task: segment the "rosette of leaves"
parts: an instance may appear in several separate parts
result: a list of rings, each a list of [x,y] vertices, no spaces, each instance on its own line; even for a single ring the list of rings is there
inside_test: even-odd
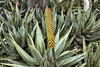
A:
[[[100,33],[99,35],[100,28],[99,30],[100,27],[99,25],[100,23],[100,19],[97,20],[96,18],[97,18],[98,13],[96,13],[97,11],[96,10],[92,12],[90,7],[89,10],[86,12],[82,12],[84,11],[80,8],[76,11],[69,10],[67,14],[68,19],[69,23],[69,26],[72,22],[73,24],[73,33],[77,35],[76,36],[75,38],[78,43],[81,44],[83,43],[83,37],[84,37],[87,44],[91,42],[96,42],[94,41],[100,40],[100,35],[99,37]]]
[[[0,61],[3,63],[0,63],[0,64],[8,66],[19,67],[36,67],[34,66],[40,67],[38,66],[45,67],[53,67],[52,54],[51,48],[49,47],[48,46],[46,34],[46,31],[44,17],[45,16],[41,10],[40,12],[38,8],[37,8],[32,11],[27,11],[24,17],[25,18],[21,17],[20,11],[18,14],[18,10],[16,10],[15,17],[15,18],[12,17],[14,16],[10,14],[5,11],[8,20],[6,21],[1,15],[0,18],[2,21],[2,27],[1,31],[2,35],[0,35],[0,36],[4,36],[0,39],[1,40],[1,44],[3,49],[4,49],[7,56],[6,58],[1,58]],[[87,56],[87,53],[84,53],[77,55],[75,53],[80,51],[80,49],[71,48],[71,50],[69,49],[68,51],[68,48],[74,39],[75,37],[75,35],[71,37],[69,37],[70,32],[71,34],[72,28],[73,25],[72,25],[68,27],[66,21],[67,23],[67,19],[64,19],[63,11],[62,9],[61,15],[57,15],[57,14],[54,9],[53,13],[52,11],[53,20],[53,24],[55,36],[55,54],[57,61],[56,59],[57,65],[59,67],[64,67],[68,66],[69,67],[77,63],[83,59]],[[4,43],[3,39],[6,38],[6,40]]]
[[[28,67],[26,66],[30,67],[29,66],[31,67],[36,66],[49,66],[49,67],[53,66],[52,61],[52,53],[50,47],[49,49],[48,45],[49,44],[45,44],[44,39],[42,35],[42,33],[40,27],[39,27],[37,23],[36,35],[33,36],[36,36],[35,40],[35,44],[34,41],[30,35],[28,33],[27,36],[27,46],[28,46],[27,48],[29,52],[26,52],[26,50],[22,49],[18,43],[17,45],[17,43],[14,39],[11,34],[12,34],[9,30],[9,36],[11,36],[7,38],[10,39],[11,42],[13,46],[15,46],[16,49],[15,50],[19,53],[14,53],[19,55],[20,57],[21,55],[22,60],[20,59],[15,58],[17,59],[15,60],[19,60],[17,61],[13,60],[12,60],[14,56],[11,58],[10,56],[10,59],[4,58],[0,59],[2,62],[5,61],[11,62],[9,63],[1,63],[1,64],[9,66],[21,66],[26,67],[24,66]],[[65,66],[69,66],[69,67],[74,64],[86,57],[86,53],[81,54],[79,55],[73,56],[75,53],[75,51],[79,51],[77,49],[65,51],[63,51],[66,44],[66,39],[67,41],[68,36],[70,33],[72,26],[67,33],[61,38],[60,39],[58,34],[55,38],[55,40],[56,40],[58,41],[54,43],[56,43],[55,46],[56,44],[55,51],[57,61],[57,65],[58,67]],[[10,45],[9,48],[8,49],[12,48],[11,47]],[[45,47],[46,45],[48,46],[46,47]],[[23,62],[18,62],[21,61]],[[9,45],[11,44],[7,44]]]

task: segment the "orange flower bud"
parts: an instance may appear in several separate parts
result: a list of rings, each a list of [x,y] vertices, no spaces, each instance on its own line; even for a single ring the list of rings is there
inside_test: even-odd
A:
[[[18,5],[20,5],[18,0],[17,2],[16,0],[15,4]]]

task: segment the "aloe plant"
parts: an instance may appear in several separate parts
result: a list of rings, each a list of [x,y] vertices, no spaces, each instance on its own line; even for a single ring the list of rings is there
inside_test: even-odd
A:
[[[0,64],[11,66],[31,66],[29,67],[36,66],[49,66],[49,67],[53,66],[52,61],[52,53],[50,48],[49,47],[45,48],[46,47],[40,47],[40,49],[38,49],[40,45],[45,46],[44,40],[40,29],[38,25],[37,23],[37,26],[36,33],[39,33],[35,35],[40,37],[37,37],[36,39],[36,43],[37,41],[36,45],[32,39],[32,38],[28,33],[27,35],[28,49],[29,47],[28,51],[29,49],[31,54],[30,56],[25,50],[20,47],[14,39],[11,34],[11,32],[9,32],[10,37],[9,38],[14,46],[15,46],[16,50],[26,64],[22,62],[19,63],[18,61],[11,60],[11,58],[9,59],[4,58],[0,59],[1,60],[5,60],[10,62],[12,63],[2,63]],[[76,53],[74,52],[78,50],[76,49],[68,51],[65,51],[63,52],[65,44],[66,44],[66,39],[67,39],[69,34],[71,30],[71,27],[67,34],[66,35],[59,39],[58,42],[56,42],[55,52],[57,61],[57,65],[58,67],[65,66],[70,66],[76,63],[82,59],[86,57],[86,53],[80,54],[81,55],[71,56],[75,54]],[[42,52],[42,54],[40,50],[43,49]],[[41,41],[38,40],[41,38]]]
[[[8,21],[6,21],[1,15],[0,18],[1,19],[3,23],[4,22],[2,26],[1,32],[3,36],[5,36],[0,39],[1,40],[1,44],[3,49],[4,49],[6,54],[6,58],[1,58],[0,61],[3,63],[0,63],[0,64],[8,66],[23,67],[31,67],[36,66],[49,67],[53,67],[52,52],[52,50],[49,46],[47,42],[46,31],[46,27],[44,17],[45,16],[42,11],[38,11],[41,9],[37,8],[33,9],[35,10],[28,10],[25,15],[23,19],[23,16],[22,18],[20,12],[18,13],[17,14],[18,10],[16,10],[15,17],[14,19],[13,17],[13,13],[12,15],[6,12],[6,9],[5,12],[7,16]],[[81,49],[73,48],[68,50],[68,48],[71,44],[73,41],[75,37],[75,35],[70,38],[69,36],[70,36],[72,30],[73,25],[69,26],[68,27],[66,22],[68,18],[64,19],[63,9],[61,12],[61,15],[59,15],[55,12],[55,8],[52,12],[53,22],[53,27],[55,39],[55,50],[56,62],[58,67],[64,67],[68,66],[69,67],[77,63],[83,59],[87,56],[87,53],[83,53],[78,55],[74,54],[80,50]],[[6,40],[4,43],[3,39],[6,38]],[[2,62],[5,61],[9,62],[10,63]],[[20,59],[21,58],[23,59]]]
[[[87,62],[86,66],[89,67],[95,67],[93,66],[98,67],[100,66],[99,62],[100,64],[100,53],[99,55],[100,47],[100,42],[99,41],[97,42],[93,42],[90,44],[89,45],[87,48],[88,52],[89,51],[88,55],[89,54],[86,62]]]
[[[99,7],[96,8],[94,6],[95,4],[99,3],[99,0],[95,1],[94,0],[94,4],[89,3],[91,4],[89,9],[85,12],[82,11],[84,10],[80,7],[84,4],[80,4],[79,2],[83,3],[82,2],[77,0],[73,2],[68,2],[64,1],[60,3],[54,1],[49,4],[53,5],[51,7],[52,14],[53,28],[52,30],[54,31],[55,49],[56,63],[58,67],[64,67],[68,66],[69,67],[77,63],[79,63],[77,65],[81,67],[90,66],[90,67],[94,66],[94,65],[98,67],[100,62],[99,56],[100,56],[98,52],[100,51],[99,48],[99,44],[95,51],[94,51],[90,51],[95,47],[90,43],[95,41],[100,40],[99,32],[100,25],[99,27],[100,22],[99,15]],[[14,4],[15,0],[14,2],[13,0],[12,5],[14,8],[14,10],[12,10],[11,4],[10,5],[11,9],[8,6],[7,8],[8,10],[5,10],[4,8],[4,11],[7,17],[7,20],[5,20],[0,14],[0,48],[1,46],[0,55],[0,63],[1,65],[17,67],[31,67],[35,66],[40,67],[38,66],[45,67],[51,67],[55,66],[53,64],[52,49],[50,49],[47,38],[46,30],[46,26],[50,24],[45,24],[46,20],[44,12],[39,8],[36,7],[32,10],[27,10],[25,14],[24,11],[22,8],[18,8],[18,6],[15,7]],[[0,1],[0,6],[2,4],[6,6],[10,4],[9,3],[8,0],[6,5],[6,0],[2,1]],[[22,3],[22,1],[18,1],[23,5],[20,5],[20,7],[25,6]],[[93,10],[91,9],[91,5],[93,5],[93,7],[97,10]],[[81,60],[84,59],[84,63],[82,65]],[[80,53],[79,51],[81,50],[79,48],[82,48],[82,44],[83,46],[83,50],[82,49]],[[4,6],[2,7],[0,7],[0,9],[1,11]],[[88,58],[86,58],[87,54],[88,51]],[[81,43],[81,47],[77,48],[79,47],[76,46],[80,46]],[[91,52],[94,54],[92,55],[91,56]],[[23,15],[20,13],[24,13],[24,15]],[[94,62],[98,62],[97,64]],[[13,11],[8,11],[10,10],[11,10]]]
[[[75,38],[77,42],[78,40],[79,45],[80,44],[84,43],[81,41],[83,41],[83,37],[85,37],[85,40],[87,44],[91,42],[96,42],[94,41],[100,40],[99,33],[98,34],[99,30],[99,27],[100,19],[96,20],[97,16],[96,12],[98,11],[91,12],[91,7],[87,12],[83,12],[81,8],[79,8],[77,12],[69,11],[67,14],[69,18],[68,22],[69,20],[70,23],[68,24],[73,23],[74,23],[73,28],[74,34],[76,34],[76,38]]]
[[[9,2],[10,3],[11,1],[14,6],[17,5],[14,3],[17,1],[19,1],[20,5],[19,6],[20,11],[22,14],[25,13],[26,9],[27,11],[26,5],[27,7],[27,1],[25,0],[0,0],[0,13],[3,12],[4,9],[7,9],[9,13],[13,13],[12,12]],[[14,7],[14,8],[15,8],[16,7]]]

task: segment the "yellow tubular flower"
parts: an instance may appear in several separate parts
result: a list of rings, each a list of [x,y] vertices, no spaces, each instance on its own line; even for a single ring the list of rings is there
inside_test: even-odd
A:
[[[53,23],[51,13],[51,11],[49,7],[47,10],[46,8],[45,14],[45,18],[46,28],[48,41],[49,47],[51,47],[53,50],[55,47],[55,42],[53,29]]]

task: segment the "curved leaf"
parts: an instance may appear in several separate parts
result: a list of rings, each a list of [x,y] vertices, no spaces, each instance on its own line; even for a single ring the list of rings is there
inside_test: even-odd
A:
[[[11,39],[10,38],[11,41],[14,45],[19,54],[26,63],[30,65],[38,65],[38,62],[27,53],[17,44],[11,34],[10,33]]]

